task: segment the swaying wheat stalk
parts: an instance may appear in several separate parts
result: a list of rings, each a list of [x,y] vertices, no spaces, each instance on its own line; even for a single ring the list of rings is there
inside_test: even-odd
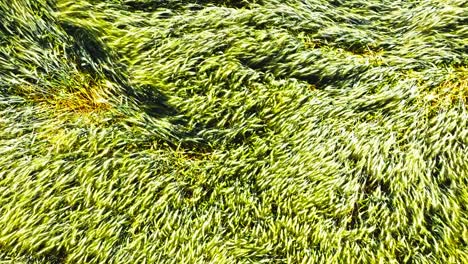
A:
[[[468,263],[468,8],[465,1],[451,0],[405,1],[245,0],[239,1],[189,0],[0,0],[0,263]]]

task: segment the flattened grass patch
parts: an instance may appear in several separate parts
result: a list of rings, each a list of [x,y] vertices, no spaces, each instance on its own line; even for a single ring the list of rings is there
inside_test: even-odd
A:
[[[34,103],[44,104],[58,111],[64,111],[84,114],[104,112],[112,108],[110,97],[110,92],[112,84],[108,81],[96,81],[85,75],[77,75],[74,80],[70,82],[72,86],[64,85],[58,87],[58,91],[42,90],[37,91],[37,88],[29,85],[18,87],[16,91],[17,94]]]
[[[454,106],[460,104],[464,105],[468,105],[468,68],[464,67],[459,67],[452,70],[444,81],[443,81],[431,91],[432,92],[425,97],[430,102],[431,106],[434,110],[441,109],[446,109]]]

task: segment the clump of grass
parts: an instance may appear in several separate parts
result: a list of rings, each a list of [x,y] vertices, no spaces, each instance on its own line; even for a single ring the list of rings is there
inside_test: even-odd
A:
[[[0,261],[18,263],[240,263],[344,263],[464,263],[468,261],[468,193],[467,58],[466,5],[461,1],[414,1],[358,0],[348,1],[270,0],[266,1],[92,0],[32,0],[0,1],[0,200]]]

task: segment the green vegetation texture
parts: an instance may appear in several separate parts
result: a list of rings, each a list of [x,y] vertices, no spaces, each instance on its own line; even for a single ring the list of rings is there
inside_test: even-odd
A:
[[[0,0],[0,263],[468,263],[468,8],[465,1],[451,0],[402,1],[398,0],[217,0]]]

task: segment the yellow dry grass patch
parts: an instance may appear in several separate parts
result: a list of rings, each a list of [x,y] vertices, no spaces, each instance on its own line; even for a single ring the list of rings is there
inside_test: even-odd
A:
[[[435,109],[446,108],[450,107],[457,104],[461,104],[468,105],[468,68],[464,67],[457,68],[447,76],[447,79],[434,89],[432,91],[427,97],[428,101],[431,103],[431,107]]]
[[[370,64],[374,66],[381,66],[384,62],[384,50],[374,50],[368,49],[363,52],[359,54],[360,53],[354,53],[355,57],[356,55],[358,60],[359,61],[364,64],[365,63]]]
[[[379,49],[372,47],[368,47],[364,49],[360,50],[350,50],[342,48],[334,47],[330,46],[326,43],[315,40],[304,40],[304,47],[307,49],[321,49],[329,53],[334,54],[338,57],[343,58],[347,58],[361,64],[368,64],[374,66],[381,66],[384,62],[385,51],[383,49]]]
[[[91,90],[81,89],[82,90],[72,93],[63,95],[53,99],[55,99],[53,103],[56,108],[68,111],[79,113],[85,113],[98,112],[107,110],[111,108],[111,106],[107,99],[103,96],[103,92],[95,89]]]
[[[77,76],[76,78],[59,90],[52,92],[37,92],[37,87],[27,86],[19,87],[17,93],[28,100],[44,105],[48,108],[62,112],[71,112],[83,114],[95,113],[109,110],[112,106],[108,99],[113,85],[109,82],[97,82],[91,79],[81,76]]]

